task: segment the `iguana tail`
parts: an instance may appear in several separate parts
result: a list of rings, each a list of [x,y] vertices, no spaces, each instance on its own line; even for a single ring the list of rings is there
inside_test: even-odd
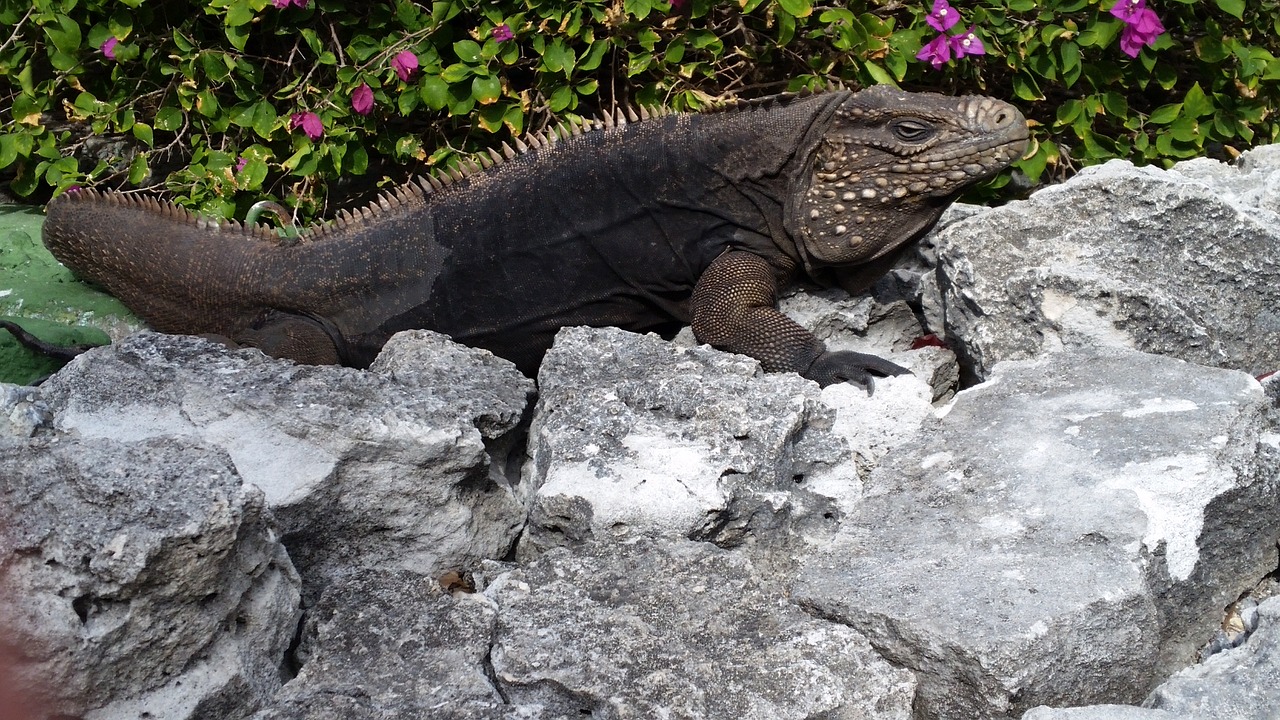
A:
[[[63,195],[49,203],[42,238],[49,251],[75,274],[114,295],[154,329],[172,333],[231,335],[249,324],[270,306],[272,276],[273,252],[279,252],[278,239],[270,229],[201,218],[184,209],[158,200],[80,189]]]

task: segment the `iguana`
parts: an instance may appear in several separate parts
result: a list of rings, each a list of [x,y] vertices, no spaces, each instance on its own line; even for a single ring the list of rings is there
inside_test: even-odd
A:
[[[302,363],[367,367],[393,332],[429,328],[511,360],[526,374],[535,373],[558,328],[577,324],[669,333],[688,323],[699,341],[757,358],[766,371],[794,371],[823,385],[849,380],[870,387],[871,377],[905,371],[875,356],[833,351],[774,307],[778,289],[799,278],[860,292],[888,269],[901,252],[927,231],[962,189],[996,173],[1021,156],[1028,139],[1027,123],[1015,107],[991,98],[914,94],[879,85],[865,90],[774,96],[706,113],[618,112],[582,126],[559,126],[464,170],[422,178],[387,194],[370,206],[301,231],[301,243],[286,244],[269,228],[201,218],[161,201],[84,189],[51,200],[42,238],[52,253],[79,276],[115,295],[152,327],[163,332],[213,335]]]

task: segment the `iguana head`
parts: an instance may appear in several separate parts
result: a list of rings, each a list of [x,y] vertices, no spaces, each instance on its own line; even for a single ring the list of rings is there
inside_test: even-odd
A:
[[[935,94],[909,93],[886,86],[877,86],[849,95],[834,111],[810,153],[800,185],[801,191],[788,202],[789,223],[811,265],[857,265],[878,258],[925,232],[963,189],[999,172],[1025,152],[1028,136],[1027,122],[1017,108],[993,98],[977,96],[954,97]]]

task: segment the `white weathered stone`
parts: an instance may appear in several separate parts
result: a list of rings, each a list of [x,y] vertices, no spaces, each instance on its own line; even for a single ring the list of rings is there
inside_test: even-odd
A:
[[[45,384],[43,396],[55,414],[54,426],[61,432],[126,441],[163,437],[213,445],[226,450],[241,477],[262,489],[282,529],[291,556],[303,575],[310,599],[330,579],[357,567],[407,568],[430,575],[508,552],[523,522],[524,510],[504,473],[505,448],[499,462],[491,463],[488,446],[501,446],[523,412],[532,385],[509,364],[483,351],[459,347],[435,333],[392,339],[384,359],[373,371],[300,365],[267,357],[254,350],[233,350],[196,338],[145,333],[80,356]],[[410,363],[397,359],[400,354],[421,360],[423,378],[415,379]]]
[[[1220,610],[1275,566],[1280,514],[1257,510],[1277,507],[1277,452],[1267,443],[1269,402],[1252,377],[1128,350],[1057,353],[1038,361],[1003,364],[989,382],[961,393],[940,420],[927,421],[917,438],[887,455],[868,480],[862,501],[847,514],[835,540],[806,558],[793,591],[799,603],[862,631],[891,662],[919,673],[918,711],[931,718],[1004,718],[1036,705],[1138,701],[1163,677],[1188,663],[1220,619]]]
[[[702,347],[682,348],[652,336],[639,336],[613,328],[568,328],[560,332],[540,371],[540,396],[530,433],[529,454],[522,483],[535,490],[528,526],[518,549],[525,560],[548,548],[591,540],[625,540],[637,537],[695,538],[727,546],[756,541],[761,531],[770,542],[787,540],[792,523],[834,524],[834,517],[824,517],[831,502],[804,489],[803,480],[814,468],[835,465],[849,456],[848,448],[829,432],[834,413],[821,403],[818,385],[793,374],[763,374],[755,360]]]
[[[1025,201],[1015,202],[954,224],[938,233],[939,256],[935,290],[924,293],[938,304],[925,311],[954,343],[965,367],[981,380],[1000,360],[1033,358],[1043,353],[1091,345],[1125,347],[1258,374],[1280,368],[1280,203],[1280,165],[1273,150],[1229,168],[1204,159],[1166,171],[1117,160],[1083,170],[1066,183],[1042,189]]]

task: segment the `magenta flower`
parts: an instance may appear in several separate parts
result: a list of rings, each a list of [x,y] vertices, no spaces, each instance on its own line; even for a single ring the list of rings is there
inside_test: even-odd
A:
[[[680,10],[685,4],[687,0],[669,0],[669,4],[672,10]]]
[[[397,76],[403,81],[408,81],[414,72],[418,67],[418,59],[412,52],[405,50],[397,54],[391,61],[391,65]]]
[[[1121,50],[1131,57],[1137,57],[1144,46],[1154,45],[1156,39],[1165,32],[1165,28],[1154,11],[1146,7],[1145,0],[1120,0],[1109,12],[1123,21],[1125,25],[1121,35],[1120,44]]]
[[[101,46],[101,52],[109,59],[114,60],[116,59],[115,52],[115,48],[119,41],[114,37],[109,37]]]
[[[1127,24],[1132,23],[1139,12],[1146,9],[1146,4],[1145,0],[1119,0],[1116,5],[1111,8],[1110,13]]]
[[[371,88],[367,84],[363,83],[351,94],[351,103],[354,111],[363,116],[368,116],[373,107],[374,99]]]
[[[970,26],[967,32],[960,35],[949,37],[949,44],[956,60],[967,55],[985,55],[985,48],[982,42],[976,35],[974,26]]]
[[[272,0],[272,4],[278,9],[283,9],[288,7],[291,5],[295,5],[300,8],[305,8],[308,4],[309,0]]]
[[[940,69],[942,65],[950,62],[952,49],[947,35],[939,34],[936,38],[923,46],[916,56],[920,60],[930,63],[934,69]]]
[[[242,171],[248,161],[247,157],[241,156],[238,160],[234,167],[235,172],[238,173]]]
[[[314,113],[311,112],[295,113],[291,115],[290,126],[293,131],[300,127],[309,138],[313,140],[319,139],[323,135],[324,129],[323,124],[319,117]]]
[[[501,43],[512,39],[514,35],[510,28],[506,23],[495,26],[491,32],[491,36],[496,42]]]
[[[959,13],[954,10],[946,0],[934,0],[932,11],[927,15],[927,23],[932,27],[940,32],[944,32],[954,26],[959,20]]]

